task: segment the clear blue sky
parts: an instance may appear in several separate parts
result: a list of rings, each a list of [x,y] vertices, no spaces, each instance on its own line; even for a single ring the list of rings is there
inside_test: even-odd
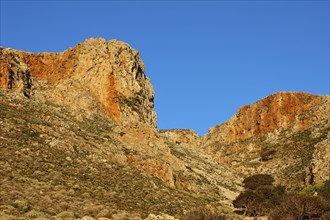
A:
[[[248,104],[278,91],[303,91],[315,94],[329,94],[329,1],[296,1],[292,0],[272,1],[129,1],[1,1],[1,45],[7,47],[35,52],[48,51],[62,51],[90,37],[102,37],[109,40],[114,38],[128,43],[139,51],[146,66],[146,72],[153,84],[156,94],[155,101],[159,128],[192,128],[200,134],[206,133],[208,128],[225,121],[233,115],[240,106]]]

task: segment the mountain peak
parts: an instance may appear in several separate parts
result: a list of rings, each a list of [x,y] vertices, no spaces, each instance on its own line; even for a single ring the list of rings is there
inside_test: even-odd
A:
[[[22,91],[23,80],[28,70],[33,82],[29,87],[32,97],[70,106],[76,109],[82,109],[88,113],[91,112],[100,111],[109,116],[115,121],[123,124],[136,123],[156,127],[156,114],[154,110],[154,91],[149,79],[146,76],[144,70],[144,64],[141,60],[138,52],[126,43],[115,40],[106,41],[104,38],[90,38],[72,48],[66,50],[60,53],[40,53],[36,54],[22,51],[3,48],[0,53],[1,60],[0,63],[1,72],[0,81],[0,86]],[[23,66],[27,66],[24,70]]]
[[[216,134],[218,140],[225,141],[231,141],[244,139],[256,136],[264,135],[277,129],[287,129],[291,128],[297,130],[304,130],[311,126],[315,122],[322,117],[327,116],[329,109],[325,108],[330,103],[329,96],[319,96],[308,93],[300,92],[279,92],[270,95],[252,104],[241,107],[233,117],[223,124],[212,127],[206,137],[206,138],[213,134]]]

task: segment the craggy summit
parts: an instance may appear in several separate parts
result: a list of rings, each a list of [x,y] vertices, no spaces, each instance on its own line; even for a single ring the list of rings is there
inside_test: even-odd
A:
[[[156,127],[156,114],[154,110],[154,91],[149,79],[146,76],[144,72],[144,65],[140,58],[139,53],[127,44],[116,40],[107,41],[101,38],[91,38],[80,44],[61,53],[41,53],[35,54],[27,52],[3,48],[1,49],[0,54],[1,58],[0,63],[0,86],[9,88],[20,91],[24,88],[24,93],[31,94],[37,98],[53,102],[62,105],[68,105],[76,108],[83,109],[88,112],[99,110],[109,116],[115,121],[125,124],[130,123],[140,123],[145,124],[151,127]],[[33,85],[26,68],[28,68],[34,81]]]

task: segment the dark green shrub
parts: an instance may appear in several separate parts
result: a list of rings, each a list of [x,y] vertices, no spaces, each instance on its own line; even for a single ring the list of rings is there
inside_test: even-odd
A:
[[[270,220],[285,220],[289,219],[296,220],[330,220],[330,182],[329,180],[324,183],[313,186],[318,193],[318,197],[311,194],[301,193],[294,193],[286,194],[284,186],[273,186],[274,179],[270,175],[260,174],[245,178],[243,182],[246,190],[239,195],[233,202],[233,206],[236,208],[241,208],[246,216],[268,216]]]
[[[244,214],[250,216],[257,216],[258,212],[259,210],[260,212],[260,204],[261,204],[263,199],[258,194],[251,190],[249,190],[242,192],[233,202],[234,208],[240,208],[244,209]]]
[[[242,208],[244,209],[250,206],[248,205],[253,202],[257,199],[258,195],[254,193],[255,192],[248,190],[250,191],[245,191],[239,194],[237,198],[233,201],[233,206],[236,208]]]
[[[249,216],[253,216],[268,215],[275,207],[278,204],[281,197],[285,192],[285,188],[282,186],[274,186],[271,184],[275,181],[272,176],[265,174],[259,174],[245,178],[243,182],[246,190],[239,195],[233,202],[234,208],[241,208],[244,212],[245,215]]]
[[[243,182],[245,190],[246,189],[254,190],[256,189],[260,186],[268,185],[272,185],[273,181],[274,183],[274,179],[271,175],[265,174],[259,174],[255,175],[245,178]]]
[[[277,151],[273,149],[269,149],[265,147],[262,147],[260,151],[261,162],[262,161],[267,161],[273,158],[273,157],[276,152]]]
[[[270,199],[273,195],[273,189],[274,187],[270,185],[262,185],[264,186],[260,186],[255,190],[256,194],[258,194],[261,198],[266,199]]]

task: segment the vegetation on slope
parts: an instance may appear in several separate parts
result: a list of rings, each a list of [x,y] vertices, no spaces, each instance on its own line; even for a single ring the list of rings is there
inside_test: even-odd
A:
[[[80,115],[72,114],[62,107],[49,104],[45,105],[9,92],[1,90],[0,95],[0,147],[0,177],[1,181],[0,192],[0,211],[3,215],[12,216],[12,219],[26,218],[33,214],[47,217],[69,215],[73,218],[80,218],[84,216],[101,217],[110,217],[121,209],[145,218],[150,213],[158,214],[163,213],[179,217],[194,207],[203,206],[215,201],[214,197],[168,187],[159,179],[145,174],[134,168],[117,163],[113,158],[116,157],[116,153],[131,153],[115,139],[113,130],[114,124],[106,117],[99,116],[81,120]]]
[[[294,192],[286,192],[284,187],[279,185],[274,187],[273,182],[274,180],[272,176],[265,174],[257,174],[259,175],[254,175],[247,178],[243,181],[245,189],[233,202],[234,207],[242,209],[245,215],[254,217],[259,216],[267,216],[272,220],[297,219],[315,220],[318,219],[325,220],[330,218],[330,181],[328,180],[323,184],[314,188],[312,191]],[[314,191],[316,195],[310,193]]]

